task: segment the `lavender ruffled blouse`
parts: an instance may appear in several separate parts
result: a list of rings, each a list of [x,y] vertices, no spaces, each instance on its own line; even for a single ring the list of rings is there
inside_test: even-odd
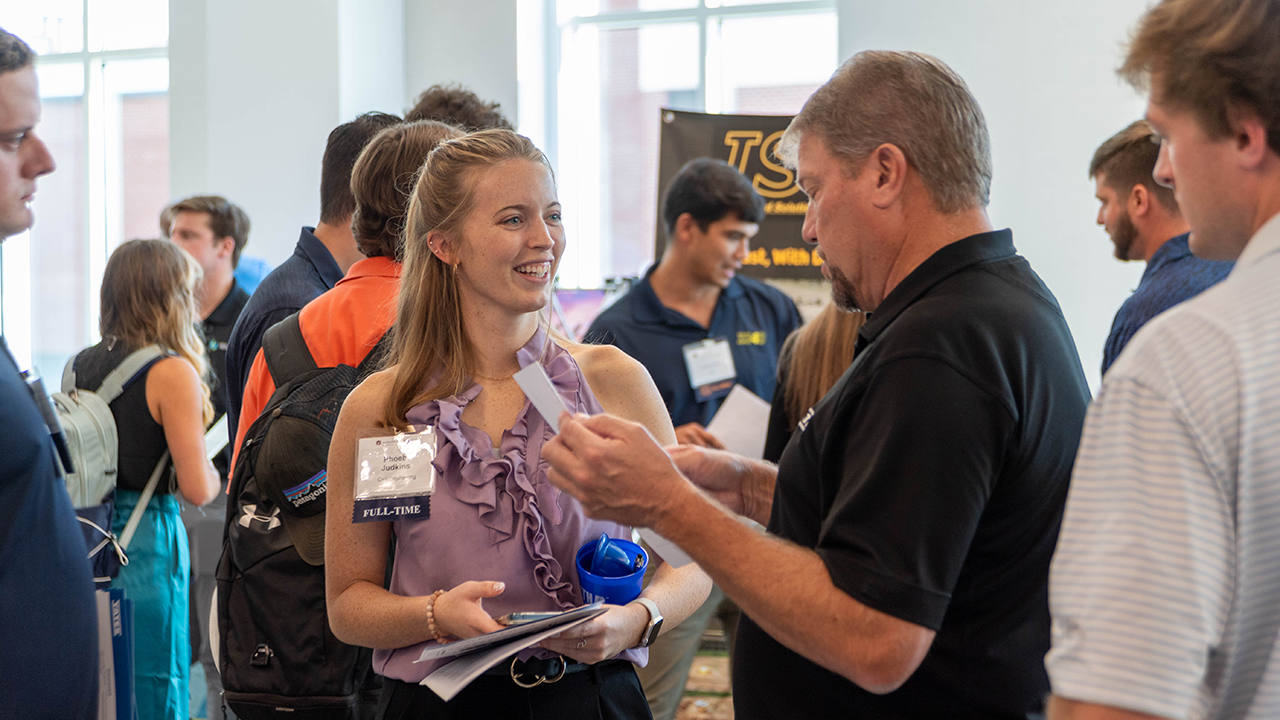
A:
[[[497,597],[484,600],[484,609],[492,616],[518,611],[556,611],[583,605],[574,559],[579,546],[601,534],[630,539],[630,527],[587,518],[576,500],[554,487],[547,478],[548,464],[541,458],[541,448],[554,434],[544,419],[527,400],[513,427],[504,433],[500,447],[495,449],[488,434],[461,421],[461,413],[483,388],[478,384],[458,395],[417,405],[406,414],[412,424],[436,426],[439,445],[434,465],[439,476],[428,519],[394,521],[397,542],[390,590],[401,596],[422,596],[469,581],[503,581],[506,589]],[[521,368],[540,360],[565,404],[576,412],[595,414],[603,411],[570,353],[550,340],[541,327],[516,355]],[[374,651],[373,666],[380,675],[417,683],[446,661],[413,662],[433,640],[405,648]],[[647,662],[647,649],[627,649],[618,657],[643,665]],[[522,651],[520,658],[554,656],[547,650]]]

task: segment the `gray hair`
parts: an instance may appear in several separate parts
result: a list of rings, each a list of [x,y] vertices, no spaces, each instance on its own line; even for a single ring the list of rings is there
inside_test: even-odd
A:
[[[989,135],[981,109],[964,81],[943,62],[929,55],[911,52],[865,51],[849,59],[805,104],[779,141],[775,153],[794,170],[801,136],[810,132],[822,139],[830,153],[847,161],[851,169],[866,159],[876,148],[886,143],[898,147],[921,178],[939,212],[953,213],[988,205],[992,170]]]

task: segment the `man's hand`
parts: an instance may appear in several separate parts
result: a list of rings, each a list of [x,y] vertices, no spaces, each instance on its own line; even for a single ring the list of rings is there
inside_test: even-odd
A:
[[[678,444],[704,447],[714,449],[724,449],[724,445],[717,437],[706,430],[700,423],[692,422],[675,428],[676,439]]]
[[[767,524],[771,509],[774,487],[776,483],[776,467],[769,463],[753,461],[726,451],[713,450],[685,445],[670,446],[667,451],[681,473],[731,511],[750,518],[762,524]]]
[[[697,492],[680,473],[668,456],[643,426],[608,415],[570,416],[567,412],[560,415],[560,432],[543,447],[542,455],[552,467],[549,478],[554,484],[580,501],[589,516],[641,527],[653,527],[678,504],[681,493]]]

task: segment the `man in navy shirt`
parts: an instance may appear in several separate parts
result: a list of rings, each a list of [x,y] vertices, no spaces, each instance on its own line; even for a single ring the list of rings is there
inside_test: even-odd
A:
[[[643,364],[653,378],[676,427],[679,443],[721,448],[721,442],[705,429],[731,387],[738,383],[767,401],[773,397],[779,349],[788,335],[802,323],[793,300],[763,282],[735,276],[764,217],[764,202],[746,177],[722,161],[704,158],[687,162],[665,192],[662,213],[669,241],[662,258],[630,291],[596,318],[588,332],[587,341],[613,344]],[[638,670],[656,720],[673,718],[706,624],[725,596],[716,587],[702,607],[678,627],[667,632],[651,647],[649,665]]]
[[[598,316],[585,336],[591,342],[613,344],[645,365],[662,395],[681,443],[719,447],[719,441],[704,430],[732,384],[739,384],[766,400],[771,399],[776,378],[776,359],[784,339],[802,323],[794,302],[782,292],[756,280],[736,276],[764,216],[763,201],[743,175],[722,161],[703,158],[688,162],[674,178],[663,199],[663,217],[669,240],[662,258],[630,291]],[[685,350],[693,343],[725,340],[735,373],[722,382],[701,383],[695,388]]]
[[[350,226],[355,202],[350,190],[350,179],[353,166],[364,146],[381,130],[399,123],[400,117],[371,111],[335,128],[329,135],[321,169],[321,221],[314,227],[303,227],[293,254],[263,280],[246,305],[232,331],[227,350],[226,367],[229,398],[228,417],[229,438],[236,438],[245,382],[266,330],[334,286],[352,264],[365,258],[357,248]]]
[[[1172,189],[1157,185],[1152,176],[1160,146],[1146,120],[1138,120],[1104,142],[1093,155],[1089,173],[1096,186],[1096,197],[1100,203],[1097,219],[1111,238],[1116,258],[1124,261],[1144,260],[1147,266],[1137,288],[1118,311],[1104,349],[1102,370],[1104,374],[1136,332],[1156,315],[1196,295],[1225,278],[1235,263],[1200,260],[1192,255],[1188,245],[1189,227],[1180,212]]]
[[[0,718],[92,719],[97,715],[98,682],[96,605],[86,546],[56,466],[55,451],[36,403],[48,401],[34,396],[24,381],[4,339],[0,335],[0,432],[5,446],[0,455]],[[39,177],[54,171],[55,162],[34,129],[41,115],[33,52],[22,40],[0,28],[0,241],[29,229],[34,219],[29,206]]]

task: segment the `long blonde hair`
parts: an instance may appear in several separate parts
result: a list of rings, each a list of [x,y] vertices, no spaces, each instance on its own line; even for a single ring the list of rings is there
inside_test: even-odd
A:
[[[787,373],[784,389],[785,407],[789,427],[794,428],[806,412],[822,398],[841,377],[852,361],[858,331],[865,321],[864,313],[842,311],[834,302],[829,304],[811,321],[788,337],[781,352]]]
[[[528,139],[508,130],[494,128],[443,142],[431,152],[421,170],[408,211],[397,318],[393,344],[385,364],[396,367],[394,383],[384,411],[384,423],[389,427],[403,427],[407,411],[417,404],[458,394],[467,388],[476,365],[476,351],[466,334],[455,268],[440,260],[428,246],[428,234],[435,233],[457,246],[459,227],[475,207],[476,177],[479,171],[518,159],[539,163],[552,170],[545,156]]]
[[[149,239],[126,241],[114,251],[107,262],[100,293],[100,333],[104,338],[112,336],[133,350],[155,344],[170,350],[189,362],[197,371],[201,379],[203,399],[203,420],[206,425],[214,419],[208,382],[210,370],[206,359],[194,292],[203,275],[200,267],[188,254],[168,241]]]

